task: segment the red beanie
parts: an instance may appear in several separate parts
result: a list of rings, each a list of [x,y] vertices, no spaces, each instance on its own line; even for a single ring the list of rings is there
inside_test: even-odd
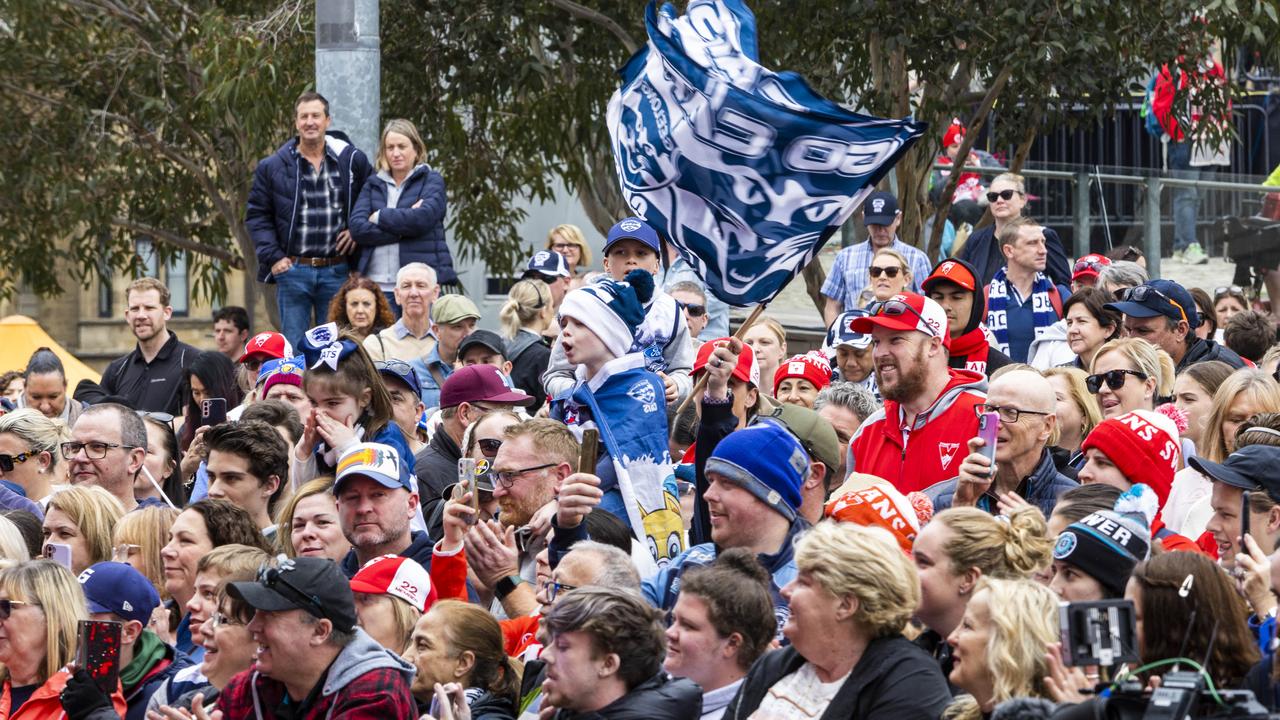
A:
[[[778,389],[783,380],[790,378],[803,378],[812,383],[816,389],[820,391],[831,383],[831,367],[825,356],[816,352],[811,352],[803,355],[797,355],[790,358],[780,365],[775,372],[773,392],[774,397],[778,394]]]
[[[887,483],[878,483],[863,489],[849,492],[831,500],[824,505],[824,515],[835,520],[868,527],[880,527],[890,531],[904,553],[910,554],[915,539],[927,519],[922,520],[920,516],[922,507],[917,504],[916,499],[904,495]],[[933,511],[930,504],[928,512]]]
[[[962,140],[966,134],[966,130],[963,124],[958,120],[954,120],[944,133],[942,147],[945,149]]]
[[[1094,448],[1105,454],[1130,482],[1147,484],[1155,491],[1161,510],[1166,503],[1179,462],[1179,436],[1173,421],[1164,415],[1149,410],[1137,410],[1104,421],[1094,428],[1081,445],[1082,450]]]

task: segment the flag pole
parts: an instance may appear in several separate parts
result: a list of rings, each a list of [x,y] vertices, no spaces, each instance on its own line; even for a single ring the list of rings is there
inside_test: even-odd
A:
[[[745,334],[752,326],[766,308],[768,303],[761,303],[756,306],[736,332],[733,337],[741,340]],[[704,372],[698,379],[689,394],[681,404],[676,412],[677,416],[685,411],[689,403],[698,395],[703,392],[708,381],[708,373]]]

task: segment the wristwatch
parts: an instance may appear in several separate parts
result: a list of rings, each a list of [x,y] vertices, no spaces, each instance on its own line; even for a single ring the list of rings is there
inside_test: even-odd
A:
[[[497,600],[502,601],[521,584],[525,582],[523,578],[517,575],[511,575],[502,578],[495,584],[495,596]]]

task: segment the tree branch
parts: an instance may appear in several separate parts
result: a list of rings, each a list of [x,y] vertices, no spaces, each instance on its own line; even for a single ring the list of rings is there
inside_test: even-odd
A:
[[[243,269],[245,265],[243,258],[233,254],[225,249],[212,246],[157,228],[122,217],[115,217],[110,221],[113,226],[151,237],[183,249],[222,261],[232,268]]]
[[[629,54],[633,54],[640,48],[637,42],[613,19],[595,10],[586,7],[572,0],[550,0],[550,4],[559,8],[578,18],[597,24],[610,32],[621,41]]]

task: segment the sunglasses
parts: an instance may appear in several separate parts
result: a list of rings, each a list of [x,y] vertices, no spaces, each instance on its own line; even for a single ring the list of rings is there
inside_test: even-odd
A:
[[[889,278],[896,278],[903,268],[898,267],[886,267],[870,266],[868,270],[871,277],[876,278],[880,277],[882,274]]]
[[[1104,266],[1102,263],[1095,261],[1078,260],[1073,267],[1073,274],[1076,274],[1087,271],[1100,272]]]
[[[483,438],[477,440],[477,444],[485,458],[493,459],[504,442],[499,439]]]
[[[690,317],[701,317],[707,314],[706,306],[702,304],[690,303],[680,303]]]
[[[263,566],[259,568],[258,579],[259,583],[281,595],[293,602],[300,604],[304,610],[318,618],[328,618],[323,604],[317,596],[303,591],[294,585],[284,577],[279,568],[267,566]]]
[[[1112,391],[1116,391],[1123,387],[1126,382],[1128,375],[1133,375],[1145,381],[1150,377],[1146,374],[1138,371],[1124,369],[1116,369],[1103,373],[1091,375],[1086,378],[1086,387],[1091,394],[1098,394],[1104,382]]]
[[[904,301],[898,300],[872,302],[867,308],[869,316],[881,316],[896,317],[909,313],[921,321],[917,329],[934,337],[938,336],[929,323],[917,311]]]
[[[1189,323],[1189,319],[1185,310],[1179,303],[1150,285],[1141,285],[1136,287],[1127,289],[1124,293],[1122,301],[1135,302],[1144,304],[1154,296],[1162,299],[1178,309],[1181,315],[1181,319]]]
[[[0,599],[0,620],[8,620],[11,616],[14,608],[24,606],[40,606],[36,603],[5,599]]]
[[[16,455],[0,454],[0,471],[7,473],[13,471],[16,464],[22,464],[33,456],[33,451],[28,451]]]
[[[986,193],[986,197],[989,203],[995,203],[996,201],[1001,199],[1006,201],[1011,200],[1015,194],[1022,195],[1022,191],[1011,189],[1006,189],[999,192],[990,191]]]
[[[1214,297],[1215,301],[1222,298],[1224,296],[1237,296],[1243,299],[1244,297],[1244,289],[1240,286],[1236,285],[1217,287],[1214,292]]]

